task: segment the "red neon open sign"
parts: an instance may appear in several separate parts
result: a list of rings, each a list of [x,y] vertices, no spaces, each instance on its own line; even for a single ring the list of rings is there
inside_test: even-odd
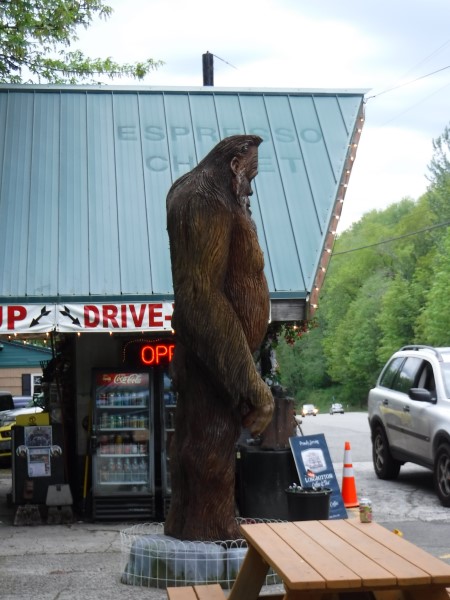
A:
[[[154,366],[168,363],[172,360],[175,346],[172,342],[171,344],[160,344],[146,345],[142,346],[140,356],[142,363],[148,366]]]

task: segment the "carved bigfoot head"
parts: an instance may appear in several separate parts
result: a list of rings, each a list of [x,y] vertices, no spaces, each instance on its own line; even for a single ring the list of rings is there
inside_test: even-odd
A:
[[[255,177],[258,171],[258,147],[263,140],[259,136],[246,134],[227,137],[216,145],[204,158],[192,172],[214,174],[214,180],[223,184],[230,182],[232,193],[239,205],[249,208],[249,198],[252,194],[251,182]]]
[[[258,170],[258,147],[254,145],[248,145],[245,152],[236,156],[231,160],[230,167],[234,175],[233,182],[233,190],[239,203],[248,210],[250,209],[250,202],[249,198],[253,193],[251,185],[252,180],[256,177]]]

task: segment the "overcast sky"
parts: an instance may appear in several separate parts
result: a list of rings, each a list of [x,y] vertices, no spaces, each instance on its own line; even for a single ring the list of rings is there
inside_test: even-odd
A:
[[[432,140],[441,134],[450,120],[450,0],[301,0],[189,0],[105,0],[115,10],[112,17],[80,32],[78,47],[92,57],[111,57],[124,63],[149,58],[164,61],[165,65],[148,76],[141,84],[153,86],[202,86],[202,54],[208,51],[214,54],[214,83],[215,87],[355,89],[366,89],[366,120],[344,204],[339,231],[344,230],[370,210],[381,209],[408,196],[417,200],[427,189],[427,166],[432,156]],[[137,83],[122,79],[112,83],[124,84]]]

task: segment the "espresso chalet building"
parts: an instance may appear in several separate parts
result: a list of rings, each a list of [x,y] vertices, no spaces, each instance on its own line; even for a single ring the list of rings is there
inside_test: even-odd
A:
[[[53,357],[42,371],[51,424],[62,429],[64,478],[70,485],[75,505],[86,506],[95,519],[163,518],[171,497],[167,450],[172,432],[175,403],[168,368],[174,347],[171,325],[173,295],[165,203],[170,184],[194,167],[224,137],[243,133],[259,135],[264,140],[259,149],[259,172],[253,184],[252,211],[265,257],[265,272],[270,290],[271,322],[298,323],[313,316],[328,263],[364,120],[364,90],[247,89],[0,85],[0,339],[17,341],[46,336],[52,341]],[[22,501],[19,490],[14,501]]]

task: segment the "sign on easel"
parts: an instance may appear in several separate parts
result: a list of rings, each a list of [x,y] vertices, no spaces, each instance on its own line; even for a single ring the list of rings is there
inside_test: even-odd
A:
[[[324,434],[319,434],[315,435],[290,437],[289,440],[300,482],[303,487],[307,487],[318,486],[330,488],[332,492],[330,499],[330,506],[329,519],[340,519],[348,517],[327,445]]]

